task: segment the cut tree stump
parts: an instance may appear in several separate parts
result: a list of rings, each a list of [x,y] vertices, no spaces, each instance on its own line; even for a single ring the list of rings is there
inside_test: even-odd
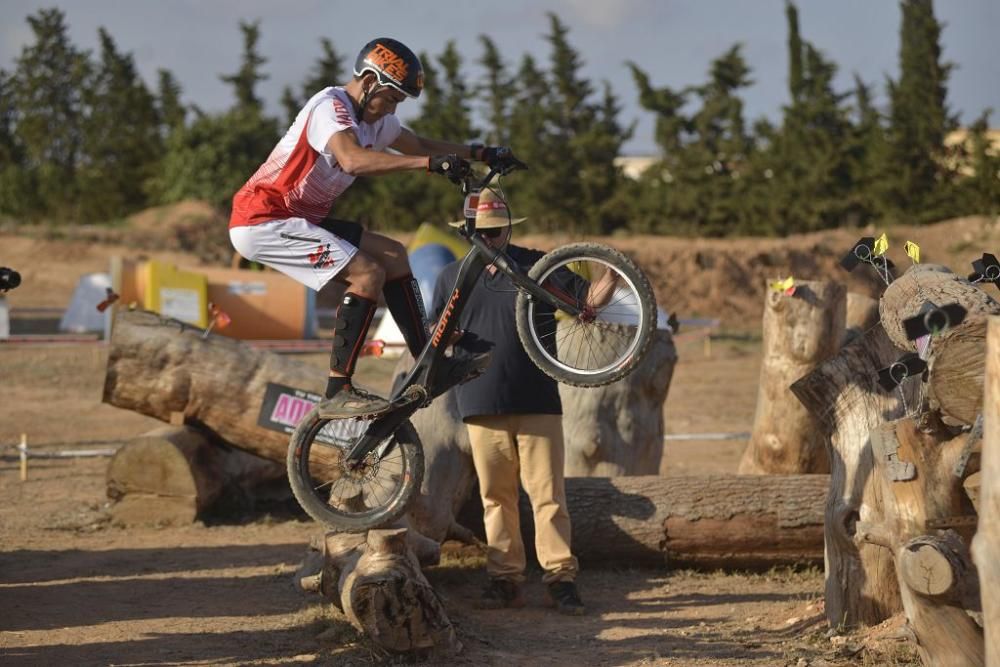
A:
[[[982,454],[981,461],[981,487],[979,497],[979,508],[978,529],[973,542],[972,550],[980,581],[984,622],[986,663],[991,667],[1000,667],[1000,317],[991,317],[988,324],[987,349],[985,368]]]
[[[739,465],[739,474],[797,474],[830,472],[824,435],[815,418],[790,392],[790,385],[836,354],[841,345],[845,327],[846,289],[841,283],[821,282],[799,282],[792,295],[768,289],[763,316],[763,353],[756,410],[751,437]]]
[[[955,520],[964,518],[970,510],[960,477],[953,472],[967,441],[967,434],[953,436],[947,428],[929,432],[921,431],[913,418],[904,418],[873,429],[871,436],[877,474],[884,489],[885,523],[867,527],[878,543],[888,548],[895,558],[904,609],[924,664],[947,667],[984,665],[982,629],[975,619],[980,614],[979,581],[967,547],[956,530],[941,530]]]
[[[663,410],[678,357],[670,331],[657,329],[643,360],[636,370],[621,380],[604,386],[590,388],[558,384],[563,410],[563,427],[565,446],[565,475],[577,477],[607,477],[657,474],[662,460],[664,427]],[[569,337],[566,341],[579,340],[579,337]]]
[[[320,593],[342,610],[349,621],[383,650],[398,654],[431,654],[441,657],[454,655],[462,651],[462,646],[439,598],[422,573],[417,557],[411,548],[405,528],[370,530],[366,535],[330,533],[313,541],[310,552],[296,576],[299,587],[306,591]]]
[[[907,407],[916,404],[918,388],[910,381],[899,390],[887,394],[877,385],[877,372],[897,359],[900,354],[879,324],[840,350],[837,356],[825,362],[792,385],[792,392],[817,419],[826,432],[831,470],[825,522],[825,609],[829,623],[835,628],[877,624],[903,609],[892,556],[888,549],[866,542],[856,542],[859,525],[877,525],[884,522],[883,490],[874,477],[874,464],[869,436],[871,430],[890,420],[904,416]]]

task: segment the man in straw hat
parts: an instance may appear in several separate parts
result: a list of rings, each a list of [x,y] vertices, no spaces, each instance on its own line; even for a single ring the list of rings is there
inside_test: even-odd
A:
[[[478,604],[482,608],[522,607],[526,602],[522,590],[526,558],[519,525],[518,502],[519,476],[531,501],[534,515],[536,552],[550,601],[561,613],[580,615],[585,609],[574,583],[579,566],[570,549],[571,531],[564,486],[564,450],[560,399],[556,382],[540,371],[526,354],[516,333],[515,312],[516,287],[505,274],[489,266],[463,309],[458,327],[466,333],[455,350],[475,351],[479,340],[493,343],[491,363],[483,375],[456,388],[459,413],[467,427],[483,505],[488,548],[487,563],[488,583]],[[488,189],[480,193],[475,226],[492,248],[503,248],[508,256],[526,270],[543,256],[542,252],[508,244],[512,225],[521,224],[525,218],[511,218],[505,202]],[[435,286],[432,312],[439,317],[458,272],[460,261],[444,267]]]

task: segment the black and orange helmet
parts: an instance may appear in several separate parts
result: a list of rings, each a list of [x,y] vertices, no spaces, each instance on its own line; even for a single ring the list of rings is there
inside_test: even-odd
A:
[[[354,64],[354,75],[360,77],[367,71],[375,74],[380,85],[391,87],[412,98],[419,98],[424,82],[424,74],[422,65],[418,57],[407,47],[397,40],[389,38],[376,38],[367,43],[360,52]]]

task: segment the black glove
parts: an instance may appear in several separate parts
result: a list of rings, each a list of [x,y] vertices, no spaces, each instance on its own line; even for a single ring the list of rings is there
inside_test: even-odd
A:
[[[446,155],[439,155],[430,157],[428,161],[428,171],[435,173],[444,175],[457,184],[470,173],[470,163],[454,154],[448,154]]]
[[[481,160],[491,168],[503,174],[505,174],[516,169],[528,168],[523,163],[514,156],[511,148],[504,146],[486,146],[481,153]]]
[[[16,271],[6,267],[0,267],[0,294],[19,286],[21,282],[21,275]]]

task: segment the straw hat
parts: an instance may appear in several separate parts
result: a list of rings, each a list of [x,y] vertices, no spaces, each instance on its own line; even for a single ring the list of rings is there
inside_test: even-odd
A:
[[[509,218],[509,211],[504,201],[491,190],[485,189],[479,195],[478,203],[476,211],[476,229],[483,229],[498,228],[523,222],[527,218]],[[464,227],[465,220],[447,223],[452,227]]]

